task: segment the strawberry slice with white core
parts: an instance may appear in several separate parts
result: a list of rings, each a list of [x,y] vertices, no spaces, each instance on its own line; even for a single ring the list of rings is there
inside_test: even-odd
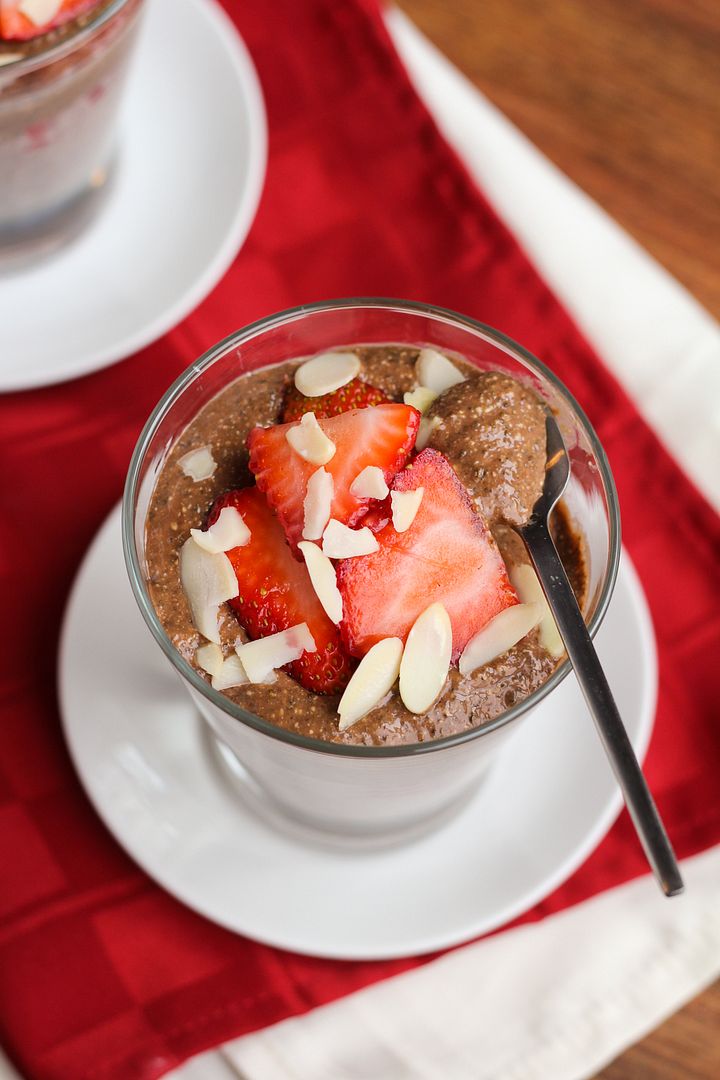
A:
[[[416,516],[406,532],[397,532],[383,507],[368,515],[368,522],[374,529],[379,548],[374,554],[342,560],[337,566],[337,582],[343,601],[342,635],[349,653],[362,657],[379,639],[397,637],[404,641],[415,620],[433,603],[443,604],[452,625],[452,657],[456,660],[470,639],[495,615],[518,602],[496,543],[447,459],[435,450],[426,449],[394,479],[393,491],[404,492],[425,488]]]
[[[97,0],[0,0],[0,40],[27,40],[48,32],[93,7]]]
[[[335,447],[335,453],[323,464],[333,481],[333,496],[330,517],[344,524],[354,526],[366,513],[370,500],[352,493],[351,488],[358,475],[368,466],[380,467],[388,484],[405,464],[413,447],[421,415],[412,406],[390,403],[347,412],[337,416],[319,419],[317,423],[326,437]],[[288,431],[298,428],[298,423],[252,429],[248,439],[250,466],[258,486],[277,515],[294,550],[302,537],[305,519],[304,502],[309,481],[317,466],[303,459],[288,442]]]

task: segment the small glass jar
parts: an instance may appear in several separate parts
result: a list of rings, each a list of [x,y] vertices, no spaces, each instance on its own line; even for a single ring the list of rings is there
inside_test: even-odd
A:
[[[292,358],[308,356],[325,350],[375,344],[433,348],[465,358],[480,369],[502,370],[533,388],[555,413],[573,466],[564,498],[574,525],[584,538],[589,584],[584,614],[591,634],[595,633],[605,613],[616,579],[620,550],[620,520],[616,491],[604,451],[582,410],[556,376],[546,366],[500,332],[454,312],[418,303],[379,299],[350,299],[311,304],[268,317],[226,338],[191,365],[167,391],[148,420],[131,460],[123,503],[123,541],[126,563],[135,599],[157,643],[176,670],[211,731],[234,756],[245,799],[275,824],[299,825],[327,841],[371,846],[396,842],[432,829],[463,805],[512,732],[542,702],[548,701],[571,668],[566,659],[537,690],[492,720],[456,735],[412,744],[376,746],[323,742],[276,726],[246,710],[215,689],[183,657],[168,638],[154,608],[148,588],[145,555],[146,516],[158,473],[175,443],[200,410],[240,375]]]
[[[0,57],[0,269],[13,269],[56,249],[75,236],[94,215],[111,183],[116,153],[116,117],[142,0],[102,0],[90,11],[67,24],[28,42],[4,42]]]

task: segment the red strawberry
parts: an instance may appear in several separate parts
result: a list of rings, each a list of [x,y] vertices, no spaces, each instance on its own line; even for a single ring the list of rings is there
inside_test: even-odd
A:
[[[313,412],[318,419],[335,416],[356,409],[360,409],[389,402],[390,400],[382,391],[358,378],[355,378],[334,392],[318,397],[305,397],[292,383],[287,389],[282,417],[284,423],[299,420],[304,413]]]
[[[434,449],[425,449],[394,479],[393,490],[401,492],[423,487],[425,491],[414,521],[406,532],[397,534],[384,506],[370,515],[380,548],[373,554],[341,560],[337,565],[338,586],[343,598],[344,619],[341,628],[346,647],[354,655],[363,656],[375,642],[392,635],[405,639],[415,619],[433,602],[440,601],[449,614],[453,630],[453,656],[456,660],[470,639],[495,615],[518,601],[510,583],[504,563],[493,538],[447,459]]]
[[[54,15],[46,22],[38,25],[27,15],[20,11],[21,0],[0,0],[0,39],[7,40],[28,40],[43,34],[75,17],[91,7],[96,0],[63,0]]]
[[[317,646],[317,652],[307,653],[287,666],[288,673],[305,687],[319,694],[340,693],[348,683],[354,664],[344,651],[338,629],[327,617],[313,589],[306,567],[292,556],[281,526],[260,491],[255,486],[229,492],[215,501],[208,518],[208,526],[214,523],[223,507],[233,506],[240,512],[252,535],[248,545],[230,550],[227,554],[237,575],[240,594],[229,603],[240,623],[253,639],[270,635],[303,622],[307,623]]]
[[[350,526],[355,525],[366,512],[369,501],[351,495],[349,489],[358,474],[368,465],[383,468],[388,485],[407,460],[415,441],[420,415],[413,407],[401,404],[386,404],[352,411],[319,420],[320,427],[336,447],[335,454],[324,467],[333,477],[335,491],[330,516]],[[318,467],[303,460],[287,441],[286,433],[294,425],[284,424],[264,428],[256,427],[249,434],[250,468],[255,476],[257,485],[265,494],[272,508],[276,512],[293,548],[301,540],[304,521],[304,502],[308,480]]]

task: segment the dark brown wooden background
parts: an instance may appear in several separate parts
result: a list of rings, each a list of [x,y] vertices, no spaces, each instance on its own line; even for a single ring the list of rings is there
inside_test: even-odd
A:
[[[720,317],[720,0],[399,0],[400,6],[438,47],[548,156],[622,224],[652,254],[686,286],[716,317]],[[720,1080],[720,982],[603,1070],[602,1080]]]

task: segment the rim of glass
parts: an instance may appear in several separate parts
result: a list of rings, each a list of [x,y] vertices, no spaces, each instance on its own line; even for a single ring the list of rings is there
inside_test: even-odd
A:
[[[593,637],[604,617],[617,577],[621,546],[619,507],[615,484],[605,452],[584,411],[557,376],[541,361],[507,335],[483,323],[448,309],[418,302],[384,298],[347,298],[300,305],[260,319],[226,336],[187,368],[170,386],[151,413],[140,435],[131,459],[122,501],[122,537],[124,557],[134,595],[146,623],[167,658],[194,689],[225,713],[265,735],[305,750],[338,756],[375,759],[404,757],[435,752],[472,741],[511,723],[544,699],[569,673],[571,666],[567,658],[537,690],[492,720],[463,732],[435,740],[391,746],[374,746],[334,743],[308,737],[281,728],[242,708],[213,688],[180,654],[165,633],[147,592],[135,545],[134,509],[141,466],[150,443],[160,423],[188,386],[230,348],[241,345],[269,329],[274,329],[310,313],[355,308],[388,308],[404,313],[421,315],[458,325],[513,354],[548,381],[574,412],[584,429],[596,458],[608,500],[610,532],[607,569],[601,594],[587,629]]]
[[[26,56],[21,56],[3,65],[0,69],[0,75],[7,73],[17,77],[35,68],[40,67],[59,59],[81,45],[106,23],[110,21],[131,0],[111,0],[111,2],[91,15],[90,19],[79,28],[45,50]],[[7,40],[6,44],[10,45],[13,43]]]

